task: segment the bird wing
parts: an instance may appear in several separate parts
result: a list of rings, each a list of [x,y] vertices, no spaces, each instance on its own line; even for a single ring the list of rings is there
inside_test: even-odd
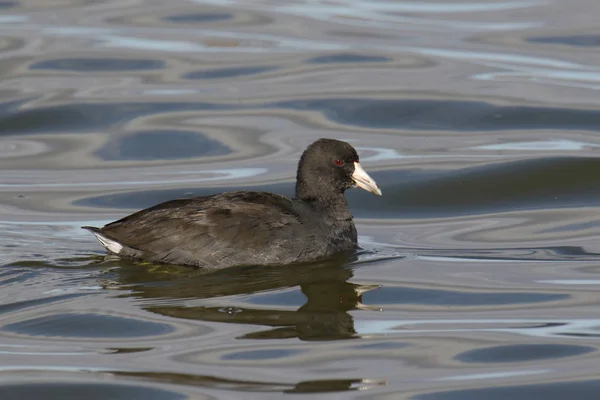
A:
[[[156,261],[174,263],[211,264],[236,263],[263,264],[289,260],[281,260],[281,256],[290,257],[296,255],[294,249],[297,245],[298,233],[302,231],[302,224],[291,200],[285,197],[269,193],[255,192],[228,192],[220,195],[170,201],[136,213],[105,226],[101,231],[104,235]]]

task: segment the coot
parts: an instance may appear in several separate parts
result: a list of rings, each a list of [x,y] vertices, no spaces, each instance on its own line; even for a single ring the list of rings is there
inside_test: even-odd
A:
[[[357,232],[344,194],[345,190],[356,186],[378,195],[382,193],[375,182],[360,165],[357,151],[346,142],[330,139],[319,139],[310,145],[301,156],[297,170],[296,197],[291,199],[274,193],[250,191],[236,191],[201,197],[168,201],[140,211],[99,228],[86,226],[109,252],[120,256],[162,263],[218,268],[242,265],[278,265],[317,260],[357,248]]]

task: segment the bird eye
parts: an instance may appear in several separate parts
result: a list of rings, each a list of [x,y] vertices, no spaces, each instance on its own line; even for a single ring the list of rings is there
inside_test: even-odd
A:
[[[335,165],[340,166],[344,165],[344,161],[342,160],[336,160],[334,161]]]

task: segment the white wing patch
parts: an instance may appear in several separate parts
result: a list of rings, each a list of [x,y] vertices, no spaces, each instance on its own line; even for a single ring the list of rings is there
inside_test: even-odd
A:
[[[92,232],[105,248],[109,251],[115,254],[119,254],[119,252],[123,249],[123,245],[96,232]]]

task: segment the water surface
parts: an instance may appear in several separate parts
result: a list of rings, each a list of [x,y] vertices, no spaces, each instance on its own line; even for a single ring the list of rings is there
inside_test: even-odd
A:
[[[232,1],[116,2],[12,0],[0,4],[0,398],[265,399],[294,393],[308,398],[527,399],[535,397],[597,399],[600,325],[597,294],[600,283],[599,97],[600,65],[597,1],[388,1]],[[364,250],[354,258],[286,268],[237,268],[212,272],[109,258],[82,225],[100,225],[161,201],[240,188],[293,195],[295,169],[301,150],[320,136],[348,140],[360,151],[362,164],[382,186],[383,198],[359,190],[347,193]]]

